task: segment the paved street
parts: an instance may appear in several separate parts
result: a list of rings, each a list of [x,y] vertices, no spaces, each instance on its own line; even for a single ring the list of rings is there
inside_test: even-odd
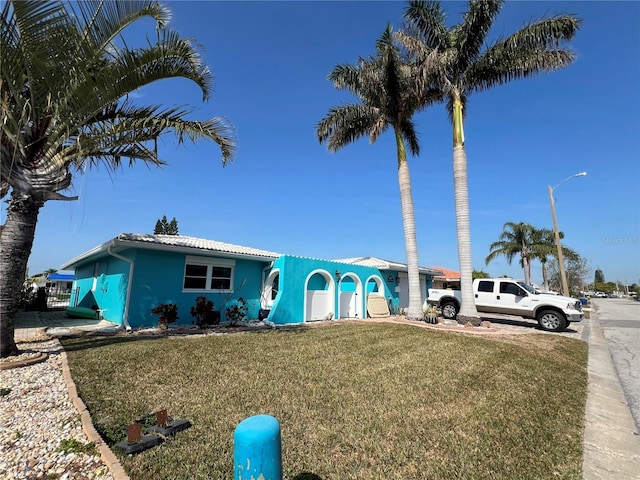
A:
[[[640,302],[627,299],[594,299],[598,318],[610,350],[616,372],[628,403],[637,429],[640,431]]]

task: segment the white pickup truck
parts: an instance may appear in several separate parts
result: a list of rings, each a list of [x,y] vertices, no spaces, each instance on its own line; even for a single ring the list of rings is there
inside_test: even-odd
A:
[[[485,278],[473,280],[473,287],[476,310],[480,313],[493,313],[514,315],[537,320],[543,330],[556,332],[565,329],[570,322],[580,322],[584,317],[581,303],[578,299],[552,294],[540,293],[527,284],[508,278]],[[431,305],[439,306],[443,316],[448,319],[454,319],[459,312],[462,295],[460,290],[429,289],[427,302]]]

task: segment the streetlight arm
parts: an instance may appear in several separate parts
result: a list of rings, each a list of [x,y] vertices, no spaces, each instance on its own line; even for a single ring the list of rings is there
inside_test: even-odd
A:
[[[582,176],[586,176],[587,174],[586,170],[585,172],[582,172],[572,175],[564,180],[550,190],[554,190],[565,183],[571,179],[575,177]]]

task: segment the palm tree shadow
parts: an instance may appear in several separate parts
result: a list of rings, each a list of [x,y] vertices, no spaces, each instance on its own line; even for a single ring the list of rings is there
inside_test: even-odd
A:
[[[112,336],[82,335],[72,336],[63,337],[59,339],[65,351],[76,351],[96,348],[119,344],[141,341],[160,340],[168,337],[165,335],[120,336],[122,335]]]
[[[292,478],[292,480],[323,480],[322,477],[310,472],[301,472]]]

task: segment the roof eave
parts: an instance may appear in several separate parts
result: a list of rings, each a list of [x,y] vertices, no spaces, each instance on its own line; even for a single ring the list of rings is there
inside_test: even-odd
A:
[[[181,253],[196,255],[207,256],[214,255],[221,258],[242,259],[251,259],[261,261],[270,262],[279,257],[276,255],[256,255],[240,253],[225,252],[195,247],[191,247],[157,244],[132,240],[125,240],[114,238],[78,256],[62,265],[59,269],[64,270],[68,269],[72,270],[77,266],[99,255],[107,254],[110,246],[119,250],[134,248]]]

